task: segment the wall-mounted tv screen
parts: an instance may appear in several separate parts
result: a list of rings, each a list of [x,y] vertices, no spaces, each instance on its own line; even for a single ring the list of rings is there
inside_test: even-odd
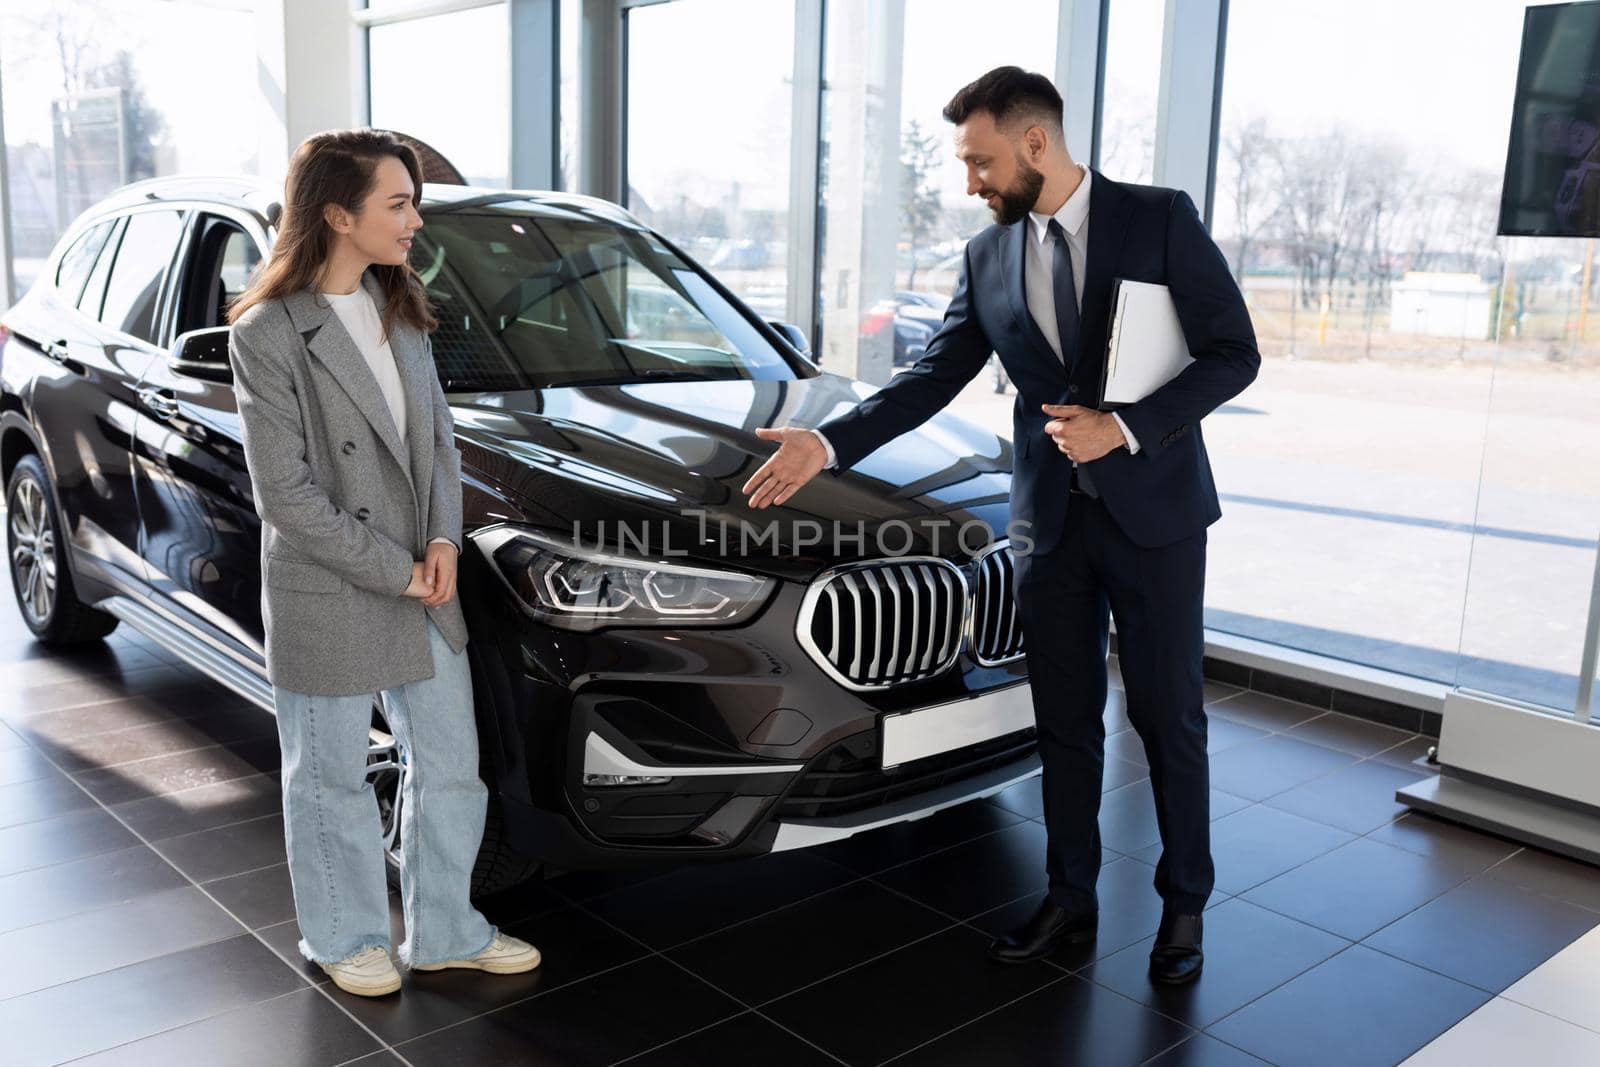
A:
[[[1499,232],[1506,235],[1600,237],[1600,3],[1586,2],[1528,7],[1526,12],[1501,204]]]

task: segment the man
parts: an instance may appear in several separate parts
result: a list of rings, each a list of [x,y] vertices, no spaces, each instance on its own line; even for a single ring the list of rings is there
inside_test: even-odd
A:
[[[1108,615],[1116,620],[1128,714],[1146,749],[1163,849],[1153,882],[1165,905],[1149,966],[1153,981],[1176,984],[1196,979],[1203,964],[1201,914],[1214,885],[1209,843],[1209,778],[1202,690],[1203,598],[1206,528],[1221,515],[1199,423],[1253,380],[1260,365],[1252,325],[1230,271],[1184,192],[1117,183],[1074,163],[1064,146],[1061,97],[1046,77],[1003,66],[960,90],[943,111],[968,174],[967,192],[984,198],[997,222],[968,243],[959,280],[941,328],[918,363],[850,411],[817,429],[765,428],[757,432],[781,446],[743,487],[755,508],[783,503],[824,467],[846,468],[947,405],[997,351],[1016,389],[1012,524],[1026,523],[1035,546],[1016,560],[1016,598],[1024,630],[1042,762],[1049,893],[1030,921],[993,943],[991,957],[1008,963],[1042,958],[1064,942],[1087,942],[1095,936],[1100,845],[1097,822],[1103,765]],[[1106,344],[1112,282],[1115,277],[1168,285],[1194,362],[1153,394],[1112,414],[1095,410]]]

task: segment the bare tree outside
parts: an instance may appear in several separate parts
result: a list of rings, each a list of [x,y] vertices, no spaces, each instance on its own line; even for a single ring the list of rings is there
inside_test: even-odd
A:
[[[909,245],[909,271],[906,283],[907,289],[915,289],[920,253],[938,233],[943,219],[943,208],[937,177],[943,151],[943,142],[938,136],[926,134],[917,120],[911,119],[903,130],[901,160],[903,171],[902,238]]]

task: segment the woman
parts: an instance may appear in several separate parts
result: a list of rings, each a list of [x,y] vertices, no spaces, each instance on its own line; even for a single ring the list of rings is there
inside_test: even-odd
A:
[[[407,255],[419,218],[420,167],[412,149],[387,133],[363,129],[320,133],[302,143],[290,163],[279,235],[269,259],[231,309],[231,357],[246,456],[262,526],[263,618],[280,737],[285,833],[302,952],[347,992],[375,997],[400,988],[391,948],[379,813],[365,772],[373,696],[378,693],[409,766],[401,805],[402,899],[407,937],[398,955],[413,970],[466,968],[498,973],[522,973],[539,965],[535,947],[497,932],[469,902],[469,879],[484,827],[487,794],[480,779],[464,618],[455,596],[462,523],[460,469],[450,413],[434,371],[428,333],[436,324]]]

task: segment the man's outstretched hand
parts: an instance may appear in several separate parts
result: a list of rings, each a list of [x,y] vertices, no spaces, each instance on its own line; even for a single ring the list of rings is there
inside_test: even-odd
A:
[[[754,432],[763,440],[779,442],[779,448],[742,487],[751,508],[762,509],[774,504],[782,504],[821,471],[827,461],[826,449],[814,434],[805,429],[788,427],[779,428],[761,427]]]

